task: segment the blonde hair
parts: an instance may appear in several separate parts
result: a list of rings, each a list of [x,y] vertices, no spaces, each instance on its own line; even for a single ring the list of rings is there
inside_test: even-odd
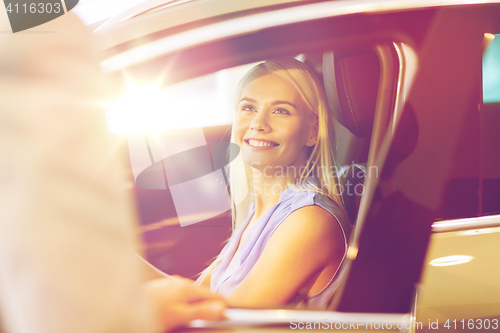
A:
[[[333,141],[334,135],[333,124],[327,104],[324,90],[315,74],[308,66],[292,57],[266,61],[255,66],[247,72],[238,84],[235,101],[236,109],[241,97],[242,91],[247,84],[257,78],[269,74],[275,74],[292,84],[299,93],[312,115],[318,121],[318,135],[316,144],[310,148],[306,166],[299,176],[297,184],[289,184],[289,187],[299,191],[311,188],[327,196],[335,202],[343,209],[343,205],[336,177],[337,168],[334,157]],[[240,153],[229,165],[229,184],[231,196],[231,202],[233,226],[233,232],[247,218],[250,207],[250,179],[249,172],[250,167],[245,164]],[[311,183],[308,179],[314,175],[318,181],[318,187]],[[234,144],[234,125],[231,140]]]
[[[318,133],[316,144],[309,148],[307,163],[300,175],[297,184],[288,184],[293,189],[299,191],[314,190],[327,196],[339,205],[345,211],[337,183],[336,173],[337,169],[334,157],[334,151],[332,143],[334,136],[333,125],[330,112],[327,105],[325,93],[323,88],[315,74],[308,66],[291,57],[265,61],[255,66],[247,72],[238,84],[235,97],[236,111],[244,88],[248,83],[257,78],[269,74],[275,74],[291,83],[298,91],[313,117],[317,119]],[[246,220],[251,206],[250,183],[250,167],[246,165],[238,149],[238,156],[229,156],[229,182],[233,228],[233,232]],[[200,279],[203,280],[206,275],[210,274],[214,267],[221,259],[220,255],[206,270],[201,273]],[[314,175],[318,181],[318,187],[311,183],[308,179]],[[234,143],[234,125],[231,135],[231,142]]]

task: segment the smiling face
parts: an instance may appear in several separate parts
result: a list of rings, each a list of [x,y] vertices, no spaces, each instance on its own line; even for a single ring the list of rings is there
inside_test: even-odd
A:
[[[240,146],[244,161],[248,165],[255,168],[262,169],[267,166],[274,167],[284,167],[291,166],[300,167],[306,163],[308,148],[316,143],[317,132],[314,120],[300,94],[292,84],[277,74],[271,73],[256,78],[247,83],[242,92],[238,107],[234,129],[235,142]]]

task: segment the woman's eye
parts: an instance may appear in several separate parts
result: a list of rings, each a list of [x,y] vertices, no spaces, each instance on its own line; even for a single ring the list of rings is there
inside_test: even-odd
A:
[[[254,110],[253,106],[249,105],[245,105],[241,107],[241,111],[252,111]]]
[[[291,114],[287,111],[289,110],[283,109],[276,109],[274,112],[274,113],[279,114]]]

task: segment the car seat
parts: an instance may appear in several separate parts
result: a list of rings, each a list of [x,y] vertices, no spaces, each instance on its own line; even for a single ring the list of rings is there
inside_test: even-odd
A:
[[[372,133],[380,76],[380,66],[377,54],[371,49],[337,52],[330,51],[323,54],[322,72],[324,84],[329,107],[336,121],[337,159],[341,164],[338,174],[338,178],[344,204],[352,225],[356,222],[362,195],[364,191],[364,185],[369,142]],[[340,126],[346,128],[349,132],[343,130]]]

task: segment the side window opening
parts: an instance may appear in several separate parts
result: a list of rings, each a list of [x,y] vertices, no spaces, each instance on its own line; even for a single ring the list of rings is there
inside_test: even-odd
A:
[[[485,36],[485,51],[483,56],[482,71],[482,90],[483,106],[481,114],[481,123],[480,127],[481,133],[481,168],[480,174],[482,182],[480,190],[481,200],[480,215],[493,215],[500,214],[500,125],[500,34],[491,34],[487,33]]]

